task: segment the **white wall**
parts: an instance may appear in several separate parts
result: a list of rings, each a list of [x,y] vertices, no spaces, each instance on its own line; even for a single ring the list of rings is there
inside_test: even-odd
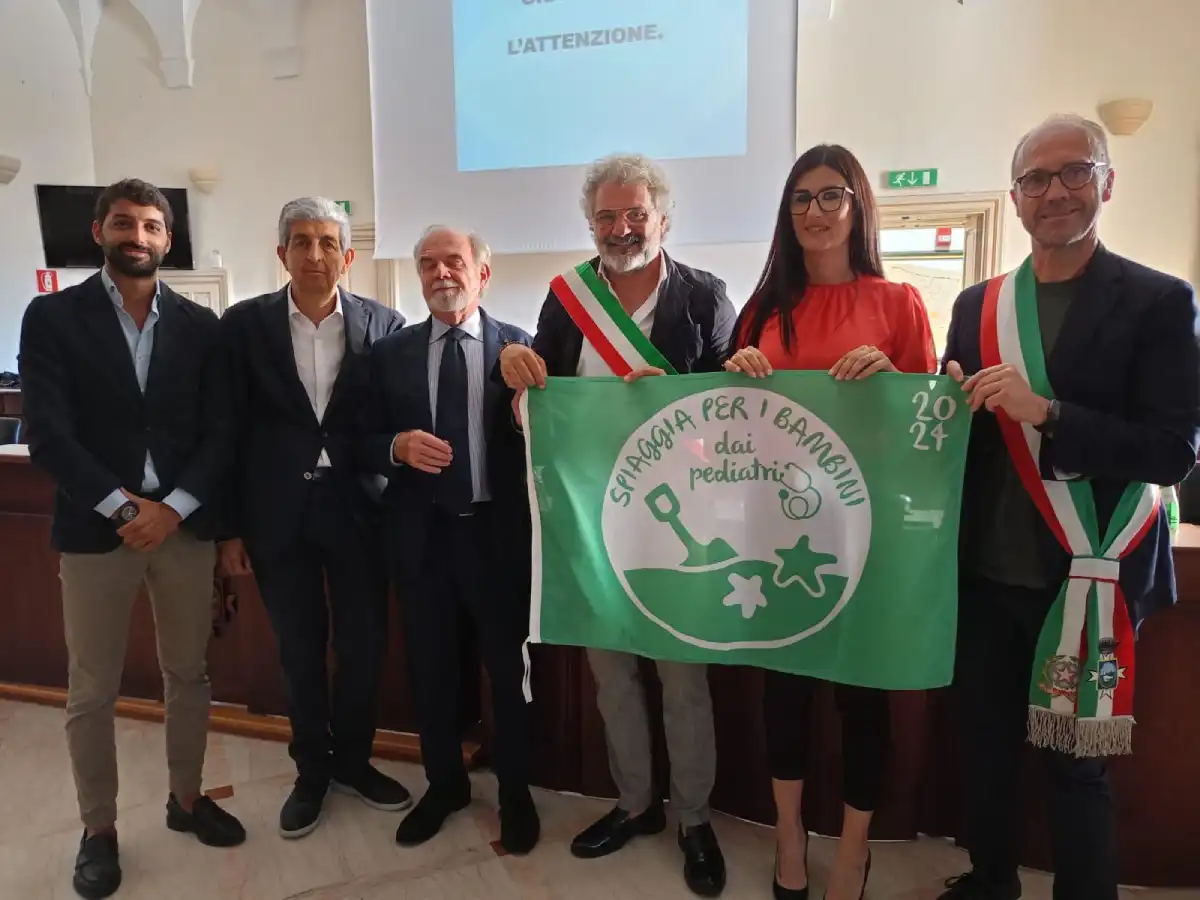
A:
[[[950,0],[837,0],[832,21],[802,21],[799,46],[798,113],[801,148],[824,140],[844,143],[857,153],[870,173],[902,168],[937,166],[940,192],[1006,190],[1013,146],[1025,131],[1053,112],[1075,112],[1094,118],[1098,102],[1127,96],[1148,97],[1157,103],[1152,118],[1138,135],[1110,140],[1117,175],[1114,198],[1104,213],[1101,236],[1112,249],[1174,274],[1200,281],[1200,57],[1194,43],[1200,32],[1200,2],[1192,0],[968,0],[962,7]],[[1028,240],[1011,211],[1005,225],[1004,266],[1016,266],[1028,251]]]
[[[95,80],[91,109],[95,128],[96,177],[101,184],[133,175],[163,186],[189,187],[196,266],[210,267],[212,250],[219,250],[238,300],[278,287],[274,257],[277,218],[282,204],[301,195],[316,194],[353,201],[355,221],[373,220],[370,116],[364,3],[350,0],[302,4],[301,35],[303,74],[295,79],[273,79],[267,69],[257,23],[244,0],[204,0],[197,14],[193,36],[195,67],[193,88],[169,90],[162,86],[152,32],[127,0],[112,0],[98,30],[93,60]],[[201,195],[190,186],[186,172],[193,166],[215,166],[223,177],[213,194]]]
[[[38,183],[93,184],[94,179],[90,116],[72,33],[57,4],[43,0],[5,0],[0,3],[0,153],[22,159],[22,169],[11,184],[0,187],[0,370],[15,371],[21,316],[31,297],[37,292],[35,270],[45,267],[34,187]],[[88,273],[60,271],[60,286],[79,280]]]

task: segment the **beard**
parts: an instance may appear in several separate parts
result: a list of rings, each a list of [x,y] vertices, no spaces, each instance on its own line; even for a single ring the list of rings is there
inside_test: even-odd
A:
[[[102,245],[104,257],[118,273],[130,277],[144,277],[152,275],[159,269],[167,251],[127,242],[126,243]],[[138,259],[126,254],[128,250],[140,250],[147,253],[146,259]]]
[[[449,313],[458,313],[467,307],[470,301],[466,290],[456,284],[452,287],[439,288],[435,287],[427,303],[433,312]]]
[[[609,271],[619,274],[625,274],[643,269],[657,257],[659,252],[659,242],[647,236],[636,235],[631,233],[622,238],[607,238],[596,244],[603,266]]]

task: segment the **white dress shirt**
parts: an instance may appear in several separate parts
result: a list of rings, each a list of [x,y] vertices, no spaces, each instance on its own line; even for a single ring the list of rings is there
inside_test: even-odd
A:
[[[659,251],[660,273],[658,283],[641,306],[630,317],[648,339],[653,326],[658,297],[667,274],[667,265],[665,256]],[[585,337],[581,350],[576,375],[583,377],[613,376],[613,371]],[[599,268],[599,273],[616,297],[616,292],[605,273],[602,263]]]
[[[487,445],[484,428],[485,352],[481,312],[477,310],[456,328],[466,335],[461,341],[467,366],[469,450],[472,470],[473,502],[484,502],[491,499],[486,464]],[[430,407],[434,432],[437,435],[437,405],[441,360],[446,336],[452,327],[432,316],[427,365]]]
[[[288,297],[289,322],[295,362],[300,380],[309,399],[318,422],[322,422],[345,352],[345,326],[340,291],[338,293],[334,310],[316,325],[296,306],[290,287]],[[322,447],[316,467],[331,467],[326,450]]]

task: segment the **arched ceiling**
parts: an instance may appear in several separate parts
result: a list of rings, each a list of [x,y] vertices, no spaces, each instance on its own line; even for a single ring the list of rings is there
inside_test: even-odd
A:
[[[164,86],[171,88],[190,88],[193,83],[194,61],[192,35],[197,13],[204,0],[128,0],[146,22],[154,36],[159,54],[159,67]],[[244,0],[243,6],[251,27],[262,35],[262,52],[273,78],[287,78],[299,75],[302,61],[299,45],[300,0]],[[92,89],[92,54],[96,32],[102,19],[107,0],[57,0],[74,34],[80,61],[80,72],[89,96]]]

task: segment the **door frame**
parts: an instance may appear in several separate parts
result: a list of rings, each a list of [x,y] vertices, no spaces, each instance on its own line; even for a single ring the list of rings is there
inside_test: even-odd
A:
[[[1000,274],[1003,239],[1004,211],[1007,193],[943,194],[923,193],[908,195],[886,195],[879,198],[879,228],[884,229],[950,227],[963,227],[967,231],[964,252],[964,280],[967,286],[983,281]]]

